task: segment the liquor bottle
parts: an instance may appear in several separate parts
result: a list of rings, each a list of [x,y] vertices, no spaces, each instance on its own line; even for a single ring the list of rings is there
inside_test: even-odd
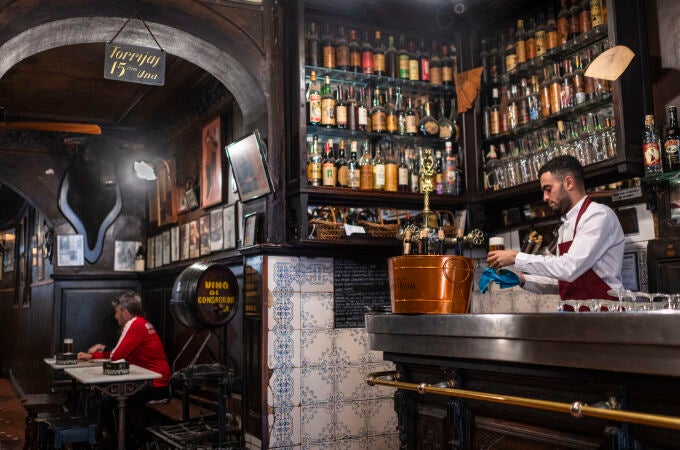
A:
[[[399,74],[399,67],[398,54],[397,50],[395,46],[394,36],[389,34],[388,39],[388,47],[385,52],[385,66],[386,76],[394,78],[398,78]]]
[[[569,25],[568,40],[575,39],[579,34],[579,25],[580,11],[579,0],[571,0],[571,5],[569,9]]]
[[[435,175],[435,190],[436,194],[440,195],[444,193],[444,173],[442,158],[442,154],[440,150],[435,150],[435,165],[434,169]]]
[[[365,102],[365,93],[363,87],[359,92],[359,100],[356,106],[357,116],[357,129],[360,131],[368,131],[368,109]]]
[[[380,104],[380,89],[376,87],[373,100],[373,106],[370,113],[371,115],[372,132],[382,133],[387,132],[387,128],[386,111],[384,107]]]
[[[418,128],[421,135],[426,136],[431,136],[431,137],[439,135],[439,127],[437,122],[431,115],[431,104],[429,99],[425,101],[424,108],[424,114],[420,121]]]
[[[386,128],[388,133],[392,134],[396,134],[398,130],[398,122],[395,103],[393,101],[394,98],[393,93],[393,88],[388,86],[385,106],[386,114]]]
[[[336,54],[335,47],[333,41],[333,37],[330,30],[330,25],[327,23],[325,23],[321,39],[322,61],[322,67],[329,69],[335,69],[336,65]]]
[[[567,8],[567,0],[561,0],[561,7],[558,13],[557,24],[558,45],[563,45],[567,42],[569,34],[570,27],[569,26],[569,12]]]
[[[592,100],[595,96],[595,78],[584,75],[584,89],[586,96],[586,100]],[[593,57],[591,48],[586,50],[586,58],[583,62],[583,65],[587,67],[590,62],[592,61]]]
[[[454,126],[446,115],[445,112],[445,106],[444,101],[443,97],[439,104],[439,118],[438,122],[439,130],[439,138],[443,140],[450,140],[455,139],[455,133]]]
[[[455,194],[456,176],[456,159],[453,153],[452,142],[448,141],[445,142],[444,179],[444,192],[451,195]]]
[[[367,31],[363,31],[363,40],[361,46],[361,61],[362,73],[367,74],[374,74],[374,61],[373,48],[369,40],[368,33]]]
[[[653,115],[645,115],[645,123],[642,135],[643,151],[643,156],[646,176],[662,173],[663,169],[662,167],[661,148],[659,134],[655,126]]]
[[[538,82],[538,77],[534,74],[531,79],[531,84],[530,91],[527,97],[528,98],[529,120],[532,122],[541,118],[542,110],[541,97],[540,88]]]
[[[442,77],[442,81],[443,85],[448,87],[453,85],[453,62],[449,54],[449,50],[447,45],[441,45],[441,55]]]
[[[592,26],[591,9],[590,4],[590,0],[581,0],[579,16],[579,31],[581,34],[586,33],[591,30]]]
[[[336,104],[336,110],[335,115],[337,128],[344,129],[348,128],[348,115],[347,104],[344,91],[342,86],[338,85],[336,91],[336,95],[337,99]]]
[[[518,122],[520,126],[529,123],[530,119],[529,108],[529,98],[531,94],[531,90],[527,82],[526,78],[522,78],[520,82],[520,95],[518,105]]]
[[[498,88],[494,87],[492,90],[491,108],[490,115],[490,132],[492,136],[500,134],[500,98]]]
[[[667,108],[669,119],[669,125],[666,129],[663,144],[663,154],[664,170],[669,172],[673,171],[680,170],[680,161],[678,152],[680,144],[680,130],[678,127],[677,110],[677,106],[668,106]]]
[[[318,125],[321,121],[322,116],[321,97],[316,77],[316,73],[313,69],[310,74],[310,81],[309,104],[308,110],[309,112],[309,116],[308,121],[310,125]]]
[[[509,97],[511,90],[510,86],[506,84],[501,86],[500,98],[499,125],[499,133],[506,133],[510,130],[509,115],[508,116]]]
[[[488,65],[489,77],[490,82],[497,85],[500,72],[498,58],[498,50],[495,39],[492,37],[490,44],[489,59]]]
[[[508,98],[507,112],[508,124],[510,130],[514,130],[520,125],[519,120],[519,114],[518,101],[519,93],[518,88],[516,84],[512,84],[510,88],[507,92]]]
[[[375,155],[372,161],[373,179],[373,184],[372,188],[375,190],[385,190],[385,159],[382,152],[382,146],[380,143],[376,145]]]
[[[329,128],[334,127],[336,123],[335,118],[335,107],[336,101],[331,91],[330,78],[329,76],[324,76],[324,85],[321,92],[321,125]]]
[[[593,28],[597,26],[605,23],[603,15],[603,0],[590,0],[590,6],[591,24]]]
[[[309,28],[308,32],[305,37],[305,56],[306,64],[315,67],[319,67],[320,55],[320,51],[318,31],[315,22],[311,22]]]
[[[335,187],[337,183],[337,169],[335,165],[335,160],[332,155],[333,147],[333,142],[330,138],[326,143],[324,149],[324,157],[322,161],[322,185],[324,186]]]
[[[581,57],[577,54],[574,59],[575,63],[575,69],[573,73],[574,105],[578,105],[584,103],[586,100],[584,73],[582,66]]]
[[[526,55],[526,60],[529,61],[533,60],[537,56],[536,41],[536,25],[533,17],[529,19],[529,27],[526,33],[525,51]]]
[[[430,73],[429,73],[431,85],[438,86],[443,84],[442,75],[441,60],[439,55],[438,44],[436,41],[432,41],[432,50],[430,60]]]
[[[357,130],[358,122],[357,118],[356,97],[354,85],[349,85],[346,103],[347,119],[347,129],[352,131]]]
[[[449,43],[449,55],[451,59],[452,65],[452,70],[453,74],[457,73],[457,66],[458,68],[457,59],[457,49],[454,43]]]
[[[405,151],[402,146],[399,150],[399,155],[400,161],[397,169],[398,177],[398,192],[409,192],[409,168],[405,160]]]
[[[513,72],[516,70],[518,59],[515,46],[512,38],[514,34],[512,27],[508,31],[507,39],[505,47],[505,73]]]
[[[553,67],[552,76],[550,80],[550,108],[551,114],[555,114],[561,111],[561,107],[562,89],[559,67],[559,63],[553,63]]]
[[[359,43],[357,39],[357,33],[355,29],[351,29],[350,32],[350,40],[348,46],[349,48],[350,66],[349,70],[352,72],[358,73],[362,71],[361,64],[361,48]]]
[[[410,58],[409,53],[406,47],[405,37],[402,33],[399,38],[398,64],[399,70],[398,74],[400,79],[409,79],[409,62]]]
[[[420,177],[420,173],[419,175],[420,168],[418,155],[416,151],[412,149],[409,156],[409,171],[410,175],[409,182],[409,187],[411,192],[418,193],[420,190],[420,183],[419,185]]]
[[[344,26],[339,26],[336,40],[335,44],[336,60],[336,69],[346,71],[350,69],[350,51],[349,46],[345,32]]]
[[[342,187],[348,187],[349,169],[347,160],[345,154],[345,141],[341,140],[339,144],[338,154],[338,158],[335,160],[335,164],[337,176],[337,186]]]
[[[369,148],[367,144],[363,145],[361,160],[359,161],[360,167],[360,190],[373,190],[373,167],[371,153]]]
[[[430,56],[425,45],[425,40],[421,38],[420,42],[419,53],[420,79],[422,81],[430,82]]]
[[[395,109],[397,124],[397,134],[402,135],[400,136],[406,135],[406,116],[402,101],[401,91],[401,87],[396,87],[395,100]]]
[[[440,250],[441,245],[438,232],[439,228],[433,228],[429,231],[428,236],[428,242],[427,247],[429,255],[438,255]],[[440,216],[438,222],[441,220]]]
[[[539,12],[538,17],[538,23],[535,30],[535,41],[536,57],[544,56],[547,50],[546,32],[546,28],[545,19],[543,12]]]
[[[354,189],[359,189],[361,176],[360,171],[360,164],[357,158],[357,142],[353,139],[350,146],[350,159],[347,164],[347,187]]]
[[[548,6],[548,16],[546,26],[546,51],[552,50],[560,45],[560,39],[558,31],[557,24],[555,20],[554,10],[552,6]]]
[[[516,64],[521,64],[527,62],[526,49],[526,44],[527,36],[526,32],[524,28],[524,22],[521,18],[517,22],[517,29],[515,35],[515,53],[517,60]]]
[[[314,186],[320,186],[322,182],[322,170],[321,166],[322,158],[319,152],[318,145],[318,139],[317,135],[313,135],[311,144],[309,157],[307,161],[307,180],[309,185]]]
[[[381,31],[377,30],[375,32],[375,45],[373,49],[373,73],[376,75],[382,76],[386,74],[385,57],[385,49],[382,42]]]
[[[411,229],[407,227],[404,232],[403,237],[404,235],[403,242],[403,250],[402,255],[406,256],[411,254],[411,249],[412,231]]]
[[[566,109],[572,107],[574,104],[574,92],[573,77],[571,61],[570,59],[565,59],[563,62],[563,70],[564,74],[562,78],[561,101],[561,109]]]
[[[410,96],[407,101],[407,108],[405,114],[406,130],[406,134],[410,136],[415,136],[418,132],[418,127],[417,117],[415,112],[413,108],[412,98]]]
[[[463,233],[463,229],[458,227],[457,231],[456,244],[456,249],[455,253],[460,256],[464,256],[464,249],[465,239]]]
[[[396,159],[394,155],[394,150],[389,142],[386,156],[385,161],[385,191],[394,192],[398,192],[398,164]]]
[[[482,75],[481,77],[482,81],[482,85],[486,85],[489,81],[489,53],[487,49],[487,41],[483,38],[480,43],[481,49],[480,54],[480,58],[482,65]],[[432,67],[431,70],[432,73]]]
[[[416,50],[414,41],[409,39],[408,53],[409,51],[409,80],[414,81],[419,81],[420,74],[419,55]]]

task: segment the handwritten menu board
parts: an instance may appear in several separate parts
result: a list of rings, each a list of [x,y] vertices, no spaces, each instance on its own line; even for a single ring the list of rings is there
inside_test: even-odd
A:
[[[390,296],[387,269],[387,261],[383,258],[373,261],[361,261],[345,258],[334,258],[334,316],[335,328],[354,328],[365,327],[364,316],[366,312],[365,306],[390,306]]]

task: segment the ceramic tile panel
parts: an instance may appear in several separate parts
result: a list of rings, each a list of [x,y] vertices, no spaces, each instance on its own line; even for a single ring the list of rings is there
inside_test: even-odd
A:
[[[366,352],[367,344],[367,335],[364,328],[349,328],[345,329],[339,329],[335,331],[335,339],[334,341],[337,358],[335,364],[341,364],[360,363]]]
[[[301,383],[301,374],[300,368],[285,367],[274,369],[271,373],[268,385],[268,405],[274,407],[292,407],[300,405]]]
[[[396,432],[392,434],[373,436],[369,436],[367,439],[367,449],[374,450],[399,450],[399,436]]]
[[[318,258],[302,257],[300,260],[300,266],[298,269],[298,279],[300,286],[300,291],[309,293],[312,292],[333,292],[334,287],[333,282],[333,258]]]
[[[279,407],[271,409],[268,417],[269,435],[269,442],[270,448],[283,447],[292,447],[300,444],[300,438],[301,434],[300,429],[300,419],[301,413],[299,405],[298,407]]]
[[[329,292],[315,293],[305,293],[300,293],[300,309],[301,313],[300,322],[300,328],[305,329],[333,328],[334,324],[334,299],[333,294]]]
[[[333,329],[317,329],[315,330],[300,330],[300,340],[301,366],[334,365],[336,358],[335,350],[333,346],[333,337],[334,333]]]
[[[332,403],[334,400],[334,384],[336,367],[332,365],[320,365],[318,366],[306,366],[301,368],[300,389],[300,401],[303,406],[306,405],[324,403]]]
[[[366,408],[366,401],[354,401],[352,402],[338,402],[334,404],[335,408],[335,440],[361,437],[365,437],[367,433]]]
[[[290,287],[299,292],[299,276],[298,272],[300,264],[300,257],[290,256],[268,256],[267,259],[268,268],[267,272],[268,274],[267,283],[268,289],[272,290],[277,286],[282,286]]]
[[[365,374],[360,365],[337,365],[335,372],[335,402],[365,400],[367,397],[367,390],[370,388],[365,380]]]
[[[313,443],[303,443],[301,446],[301,450],[330,450],[334,448],[334,441],[327,441],[329,442]]]
[[[319,404],[315,405],[301,406],[301,442],[304,444],[325,442],[333,440],[335,427],[334,422],[335,413],[333,404]]]
[[[396,390],[394,387],[374,385],[375,386],[369,386],[365,381],[365,379],[369,373],[372,373],[386,371],[391,371],[395,369],[394,363],[387,361],[381,361],[381,362],[362,364],[360,367],[361,375],[364,381],[366,388],[366,399],[387,398],[392,399]]]
[[[267,294],[268,298],[267,305],[268,323],[267,321],[268,330],[272,330],[277,326],[289,326],[293,329],[301,329],[300,322],[301,294],[295,291],[291,288],[282,288],[276,287],[272,290],[269,290]]]
[[[334,450],[364,450],[368,449],[367,442],[365,438],[357,438],[353,439],[346,439],[335,441]]]
[[[371,436],[397,432],[397,417],[394,408],[394,403],[393,399],[376,399],[374,400],[368,400],[365,405],[365,413],[367,417],[367,434]]]
[[[268,367],[272,369],[284,367],[300,367],[301,356],[300,341],[300,330],[295,330],[290,326],[276,326],[268,333],[267,352]]]

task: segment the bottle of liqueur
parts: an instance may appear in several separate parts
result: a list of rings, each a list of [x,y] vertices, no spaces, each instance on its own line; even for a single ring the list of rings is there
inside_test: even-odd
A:
[[[386,111],[386,128],[388,133],[393,134],[397,134],[397,121],[396,106],[394,102],[393,88],[388,86],[386,100],[384,107]]]
[[[491,83],[496,84],[498,83],[499,70],[498,55],[498,49],[495,40],[492,38],[490,45],[489,57],[489,61],[488,65],[489,69],[489,79]]]
[[[584,103],[586,100],[584,73],[582,66],[581,57],[577,54],[574,59],[575,63],[575,69],[573,72],[573,81],[574,101],[574,105],[578,105]]]
[[[373,190],[385,190],[385,159],[383,155],[381,143],[376,145],[375,155],[372,162],[373,164]]]
[[[358,73],[362,71],[361,64],[361,48],[359,43],[357,39],[357,33],[355,29],[350,30],[350,40],[348,46],[349,48],[350,66],[349,70],[352,72]]]
[[[500,124],[501,120],[500,115],[500,98],[498,88],[494,87],[492,90],[491,106],[490,117],[490,132],[492,136],[500,134]]]
[[[573,76],[571,62],[570,58],[563,61],[563,71],[561,97],[561,108],[566,109],[572,107],[574,104],[574,95]]]
[[[347,104],[342,86],[338,85],[336,91],[336,111],[335,115],[336,119],[336,124],[337,128],[344,129],[348,129],[348,117]]]
[[[410,39],[408,48],[409,54],[409,80],[414,81],[420,81],[420,67],[419,60],[420,56],[416,50],[414,41]]]
[[[367,74],[374,74],[374,61],[373,48],[369,40],[368,32],[364,30],[363,35],[363,40],[361,46],[361,59],[362,73]]]
[[[586,33],[591,30],[592,26],[591,9],[590,4],[590,0],[581,0],[580,10],[579,15],[579,31],[581,34]]]
[[[536,32],[536,25],[533,16],[529,21],[529,28],[526,34],[527,35],[526,40],[525,46],[526,60],[530,61],[537,57],[536,46],[536,40],[535,36]]]
[[[440,195],[444,193],[444,171],[443,166],[442,155],[440,150],[435,150],[435,157],[435,190],[436,194]]]
[[[345,155],[345,141],[341,140],[339,144],[338,157],[335,161],[336,172],[337,176],[337,181],[336,185],[340,187],[348,187],[348,162]]]
[[[460,256],[463,256],[464,252],[464,240],[463,229],[458,227],[457,231],[456,244],[456,249],[455,253]]]
[[[569,9],[569,27],[568,40],[575,39],[579,34],[579,25],[580,11],[579,0],[571,0],[571,5]]]
[[[529,120],[532,122],[541,118],[542,116],[541,94],[537,76],[533,75],[531,79],[531,84],[530,91],[528,95]]]
[[[441,60],[439,54],[438,44],[435,40],[432,43],[432,50],[430,60],[430,81],[431,85],[439,86],[443,84],[442,75]]]
[[[333,149],[333,142],[331,138],[326,143],[324,149],[324,157],[322,161],[322,185],[324,186],[335,187],[337,183],[337,169],[335,165],[335,160],[332,155]]]
[[[401,87],[396,87],[395,100],[395,109],[397,125],[397,134],[402,136],[406,135],[406,116],[402,100],[401,91]]]
[[[359,92],[359,100],[356,106],[357,116],[357,129],[360,131],[368,131],[368,109],[365,102],[365,95],[364,90],[362,87]]]
[[[312,186],[320,186],[322,182],[322,158],[319,152],[318,145],[318,139],[317,135],[313,135],[309,157],[307,163],[307,176],[308,184]]]
[[[413,108],[413,100],[410,96],[407,101],[407,108],[405,114],[406,134],[410,136],[415,136],[418,132],[418,125],[417,116]]]
[[[358,125],[357,120],[356,95],[354,85],[349,85],[346,103],[347,121],[347,129],[353,131],[357,130]]]
[[[677,110],[677,106],[668,106],[667,108],[669,119],[669,125],[666,129],[663,145],[663,155],[664,169],[667,171],[673,171],[680,170],[680,163],[678,151],[680,144],[680,130],[678,127]]]
[[[561,0],[561,7],[558,13],[557,24],[558,45],[563,45],[567,43],[570,28],[569,23],[569,12],[567,8],[567,0]]]
[[[591,23],[592,27],[597,27],[595,26],[601,25],[605,23],[603,15],[603,0],[590,0],[590,7]]]
[[[320,55],[320,49],[318,32],[315,22],[310,22],[309,29],[307,35],[305,36],[306,52],[305,50],[306,60],[306,64],[315,67],[319,67]]]
[[[430,56],[425,45],[425,41],[422,39],[420,40],[419,53],[420,79],[422,81],[430,82]]]
[[[350,145],[350,159],[347,164],[347,187],[354,189],[359,189],[361,176],[360,171],[360,164],[357,158],[357,142],[353,140]]]
[[[325,23],[323,33],[321,38],[322,58],[322,63],[324,68],[331,69],[335,69],[336,65],[336,53],[332,35],[330,31],[330,25],[327,23]]]
[[[592,100],[595,96],[595,78],[584,75],[584,88],[587,100]],[[583,65],[587,67],[590,62],[591,62],[593,57],[591,48],[586,50],[586,58],[583,62]]]
[[[318,85],[316,77],[316,72],[312,70],[310,76],[309,109],[308,107],[309,115],[309,121],[308,119],[310,125],[317,125],[321,123],[322,113],[321,100],[321,96]]]
[[[456,161],[455,157],[453,153],[453,149],[452,142],[448,141],[445,143],[444,180],[444,191],[446,194],[453,195],[455,192],[456,180]]]
[[[387,132],[387,117],[385,108],[381,105],[380,100],[380,89],[376,87],[373,100],[373,106],[371,110],[371,118],[372,130],[373,132],[382,133]]]
[[[555,114],[561,111],[562,95],[562,88],[559,67],[559,63],[553,63],[553,67],[552,76],[550,80],[550,106],[551,114]]]
[[[336,101],[331,91],[330,78],[329,76],[324,76],[324,84],[321,93],[321,125],[328,128],[334,127],[336,123],[335,116],[335,109]]]
[[[441,52],[442,82],[444,86],[448,87],[454,85],[453,76],[453,61],[449,54],[449,50],[447,45],[443,44],[441,47]]]
[[[335,44],[336,60],[336,69],[346,71],[350,69],[350,53],[349,44],[346,37],[345,30],[343,26],[339,26],[336,40]]]
[[[523,125],[528,124],[530,120],[529,107],[529,99],[531,94],[531,90],[527,82],[526,78],[522,78],[520,82],[520,92],[518,112],[519,112],[519,125]]]
[[[536,57],[544,56],[547,50],[546,31],[545,17],[543,12],[539,12],[538,17],[538,21],[537,25],[535,29],[535,53]]]
[[[385,57],[385,49],[382,40],[381,33],[378,29],[375,33],[375,46],[373,49],[373,56],[374,60],[373,65],[373,73],[376,75],[383,76],[386,74]]]
[[[516,70],[518,59],[516,52],[516,48],[513,41],[512,37],[514,34],[511,27],[508,32],[506,45],[505,48],[505,63],[506,73],[514,72]]]
[[[398,192],[409,192],[409,167],[406,163],[405,156],[405,151],[403,147],[399,149],[399,164],[397,169],[398,185]]]
[[[420,167],[419,160],[417,152],[411,148],[409,159],[409,171],[410,175],[409,182],[409,187],[411,192],[418,193],[420,190],[420,173],[419,175]]]
[[[405,36],[402,34],[399,38],[398,64],[398,74],[400,79],[409,79],[409,64],[410,56],[406,46]]]
[[[552,50],[560,45],[560,36],[558,32],[557,24],[555,20],[554,10],[552,6],[548,6],[548,14],[546,26],[546,51]]]
[[[439,126],[437,122],[431,115],[431,104],[429,99],[425,101],[424,108],[424,112],[423,116],[420,121],[418,128],[421,135],[426,136],[434,137],[439,135]]]
[[[517,22],[517,29],[515,35],[515,54],[517,58],[516,64],[521,64],[527,62],[526,51],[526,42],[527,36],[526,32],[524,28],[524,22],[521,18]]]
[[[398,78],[399,76],[399,69],[398,52],[395,46],[395,41],[393,35],[388,35],[388,47],[385,52],[385,69],[387,77]]]
[[[373,190],[373,163],[370,150],[367,144],[363,145],[361,160],[359,161],[360,167],[360,190]]]
[[[455,135],[454,126],[446,115],[445,112],[445,106],[444,101],[443,97],[439,103],[439,118],[438,122],[439,130],[439,138],[443,140],[450,140],[455,139]]]
[[[398,192],[398,164],[396,159],[394,155],[394,150],[389,142],[386,156],[385,161],[385,191],[394,192]]]
[[[518,94],[518,88],[516,84],[512,84],[508,91],[508,96],[507,117],[509,129],[513,130],[520,125],[519,121]]]
[[[645,170],[645,175],[648,176],[662,173],[661,147],[659,134],[655,126],[653,115],[646,115],[644,127],[642,135],[643,155]]]

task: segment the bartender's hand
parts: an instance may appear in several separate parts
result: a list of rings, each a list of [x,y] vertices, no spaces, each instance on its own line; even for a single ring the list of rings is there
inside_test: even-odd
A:
[[[93,358],[92,354],[83,352],[78,352],[77,357],[78,360],[81,361],[88,361],[92,359]]]
[[[89,348],[89,349],[87,353],[91,355],[93,353],[98,352],[102,352],[106,349],[105,345],[101,344],[96,344]]]
[[[518,252],[514,250],[495,250],[497,251],[492,251],[487,254],[487,263],[491,268],[495,269],[499,269],[506,266],[512,265],[515,263],[515,259]]]

